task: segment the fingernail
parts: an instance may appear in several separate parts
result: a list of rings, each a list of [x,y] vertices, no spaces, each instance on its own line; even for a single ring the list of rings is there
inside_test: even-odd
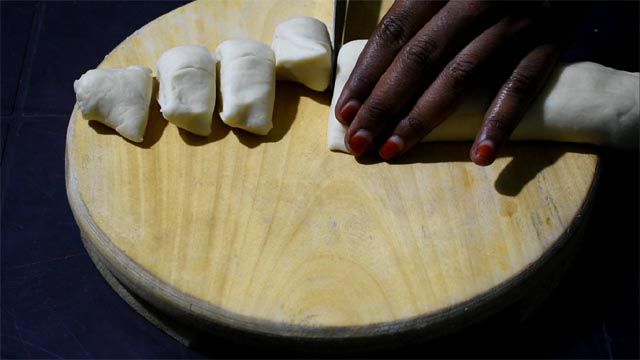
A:
[[[404,143],[400,137],[393,135],[386,141],[379,151],[379,155],[385,160],[390,160],[396,156],[402,151],[404,147]]]
[[[364,129],[360,129],[350,138],[348,142],[348,146],[352,154],[359,156],[363,154],[369,147],[372,142],[372,136],[370,132]]]
[[[493,155],[495,147],[491,140],[484,140],[476,147],[475,154],[476,158],[479,163],[483,165],[487,165],[491,163],[493,159]]]
[[[354,99],[351,99],[341,108],[338,114],[338,120],[345,124],[349,124],[352,122],[360,108],[361,104],[360,102]]]

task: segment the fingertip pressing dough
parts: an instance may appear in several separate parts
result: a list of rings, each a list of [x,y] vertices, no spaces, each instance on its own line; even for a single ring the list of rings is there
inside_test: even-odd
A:
[[[276,27],[272,47],[275,54],[276,64],[276,75],[278,80],[282,80],[298,82],[315,91],[324,91],[329,85],[332,69],[332,53],[331,42],[326,25],[317,19],[309,17],[294,17],[281,23]]]
[[[622,148],[638,147],[640,115],[639,107],[640,99],[640,74],[612,69],[592,62],[579,62],[579,63],[559,65],[550,76],[545,86],[530,107],[511,137],[512,140],[543,140],[564,142],[587,143]],[[493,96],[487,92],[479,92],[469,96],[459,108],[445,121],[427,136],[423,141],[466,141],[474,139]],[[367,40],[356,40],[342,46],[338,57],[336,81],[329,117],[328,132],[328,148],[334,151],[348,152],[344,139],[346,128],[335,118],[335,104]]]
[[[206,47],[195,45],[186,45],[173,48],[163,53],[157,63],[157,70],[159,85],[158,99],[163,117],[177,126],[197,135],[208,136],[211,132],[212,115],[215,107],[216,89],[216,66],[214,57]]]
[[[84,118],[88,120],[96,120],[114,129],[125,138],[135,142],[142,142],[148,121],[148,115],[153,86],[151,72],[149,68],[141,66],[131,66],[126,68],[100,69],[89,70],[73,83],[78,106]]]
[[[220,114],[222,121],[230,126],[243,129],[254,134],[265,135],[272,129],[272,117],[275,95],[275,61],[274,54],[270,47],[260,41],[250,40],[228,40],[219,45],[216,52],[220,68],[220,93],[222,108]]]

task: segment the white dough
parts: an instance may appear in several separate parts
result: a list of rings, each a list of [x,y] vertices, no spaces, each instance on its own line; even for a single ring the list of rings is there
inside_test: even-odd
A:
[[[336,103],[358,59],[359,55],[366,44],[368,40],[354,40],[341,46],[336,65],[336,75],[329,115],[327,135],[328,146],[330,150],[337,151],[348,152],[344,139],[346,132],[346,127],[338,121],[335,115],[335,109]]]
[[[131,66],[126,68],[110,69],[97,69],[89,70],[73,83],[78,106],[84,118],[88,120],[96,120],[114,129],[125,138],[135,142],[142,142],[148,121],[148,115],[153,86],[150,68],[139,66]]]
[[[315,91],[324,91],[328,86],[331,78],[332,66],[331,54],[332,54],[330,37],[326,25],[322,22],[312,17],[294,17],[281,23],[276,27],[272,47],[274,51],[276,60],[276,75],[278,80],[294,81],[302,84]]]
[[[275,61],[273,51],[264,43],[253,40],[227,40],[218,46],[216,53],[219,61],[220,71],[220,94],[222,106],[220,117],[227,125],[245,130],[255,134],[266,135],[272,128],[272,117],[275,95]]]
[[[592,62],[580,62],[572,64],[558,66],[550,76],[545,86],[529,109],[511,137],[512,140],[547,140],[551,141],[585,143],[623,148],[637,147],[640,118],[640,74],[616,70]],[[470,96],[451,116],[426,137],[423,141],[465,141],[474,139],[482,121],[485,112],[493,97],[485,92]],[[328,146],[330,150],[348,152],[344,139],[346,129],[335,117],[335,104],[367,40],[357,40],[343,46],[338,57],[336,82],[329,116],[328,135]]]
[[[216,89],[216,73],[214,57],[205,46],[186,45],[173,48],[163,53],[157,63],[157,70],[159,85],[158,99],[163,117],[177,126],[197,135],[206,136],[211,133],[212,116],[215,107]]]

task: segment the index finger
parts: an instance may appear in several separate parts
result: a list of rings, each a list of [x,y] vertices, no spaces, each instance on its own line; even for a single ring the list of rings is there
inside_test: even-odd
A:
[[[336,105],[336,118],[344,124],[350,124],[361,105],[369,95],[379,79],[393,61],[397,54],[402,48],[444,4],[444,1],[425,1],[397,0],[378,25],[360,55],[354,69],[345,85]]]

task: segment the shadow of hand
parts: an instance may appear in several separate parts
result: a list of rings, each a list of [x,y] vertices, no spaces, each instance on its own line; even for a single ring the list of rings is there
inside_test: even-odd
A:
[[[580,144],[533,142],[508,143],[499,153],[498,158],[511,157],[512,159],[500,173],[494,184],[495,188],[500,194],[513,197],[518,195],[527,184],[546,168],[552,165],[567,152],[591,154],[595,152],[593,148]],[[435,142],[433,143],[423,143],[418,145],[409,152],[388,165],[392,166],[399,166],[418,163],[471,162],[468,156],[471,142]],[[376,164],[384,161],[377,154],[372,153],[355,159],[362,164]]]
[[[511,144],[507,150],[511,155],[512,159],[502,171],[499,175],[494,184],[495,189],[502,195],[514,197],[518,195],[527,184],[537,176],[544,169],[552,165],[567,152],[588,153],[594,152],[584,146],[573,144],[563,144],[555,143],[550,145],[547,143],[521,143],[516,145]]]

